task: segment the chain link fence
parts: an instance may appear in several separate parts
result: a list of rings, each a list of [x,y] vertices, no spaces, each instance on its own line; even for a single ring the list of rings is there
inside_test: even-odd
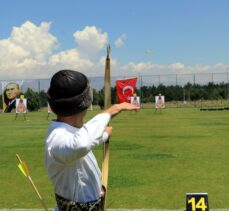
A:
[[[154,102],[154,98],[157,93],[143,93],[143,87],[153,87],[157,89],[163,95],[165,95],[166,107],[183,107],[196,106],[201,107],[207,105],[214,105],[219,104],[219,106],[223,106],[228,105],[229,97],[229,75],[228,71],[223,73],[206,73],[184,74],[178,74],[156,75],[141,75],[139,74],[135,76],[111,76],[111,86],[115,88],[115,81],[119,79],[123,79],[127,78],[138,77],[137,86],[138,93],[142,99],[142,96],[148,94],[143,98],[149,98],[151,101],[148,106],[152,107]],[[198,99],[193,100],[190,96],[193,94],[194,90],[188,89],[188,85],[194,86],[198,85],[202,86],[210,84],[208,83],[217,84],[224,84],[225,89],[224,92],[226,93],[224,98],[220,99],[213,99],[205,102],[200,94]],[[25,79],[21,88],[21,92],[26,92],[29,87],[34,91],[39,92],[44,91],[46,92],[48,88],[50,83],[50,79]],[[163,93],[163,90],[160,90],[161,85],[166,87],[171,86],[176,86],[183,90],[177,93],[176,99],[171,101],[169,98],[169,94]],[[92,88],[98,91],[103,88],[104,81],[104,77],[100,76],[96,77],[89,77],[90,82]],[[147,107],[147,102],[142,106]],[[3,80],[6,81],[14,81],[12,80]],[[2,87],[0,87],[1,91],[2,94]]]

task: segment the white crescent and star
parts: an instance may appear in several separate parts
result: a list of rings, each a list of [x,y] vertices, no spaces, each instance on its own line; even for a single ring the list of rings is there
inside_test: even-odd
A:
[[[126,90],[131,90],[132,94],[134,93],[134,90],[132,86],[128,85],[126,86],[122,89],[122,91],[123,95],[129,99],[130,97],[131,96],[126,96],[125,93]]]

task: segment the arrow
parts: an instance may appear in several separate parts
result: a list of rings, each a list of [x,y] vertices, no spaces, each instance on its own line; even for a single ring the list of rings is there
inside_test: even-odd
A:
[[[21,160],[21,159],[17,153],[16,156],[19,162],[18,166],[23,175],[27,177],[31,184],[39,199],[42,205],[45,210],[45,211],[49,211],[48,210],[42,198],[31,177],[30,174],[29,170],[25,162]]]

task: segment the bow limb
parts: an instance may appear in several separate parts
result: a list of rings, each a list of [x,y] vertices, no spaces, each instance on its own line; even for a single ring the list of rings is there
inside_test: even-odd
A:
[[[102,210],[104,211],[106,206],[106,201],[108,182],[109,164],[109,138],[108,140],[105,144],[104,142],[103,153],[102,172],[102,187],[104,192],[103,205]],[[109,58],[110,50],[110,45],[108,45],[107,48],[107,54],[105,68],[104,88],[104,109],[106,109],[110,107],[111,105],[111,91],[110,72],[110,56]]]

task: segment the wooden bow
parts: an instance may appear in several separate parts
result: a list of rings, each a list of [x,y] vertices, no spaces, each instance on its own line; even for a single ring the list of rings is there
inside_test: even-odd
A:
[[[107,50],[107,54],[105,66],[104,88],[104,109],[106,109],[110,107],[111,105],[111,89],[110,70],[110,46],[108,43]],[[102,185],[104,193],[104,201],[102,210],[104,211],[106,206],[106,201],[108,182],[109,164],[109,139],[104,143],[103,154],[102,173]]]

